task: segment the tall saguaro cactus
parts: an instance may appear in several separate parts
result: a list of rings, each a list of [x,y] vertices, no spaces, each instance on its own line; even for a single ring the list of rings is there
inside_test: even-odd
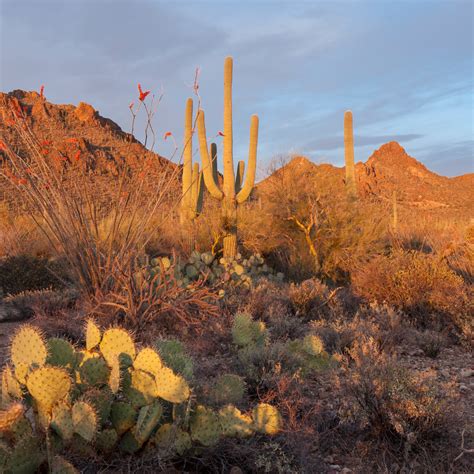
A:
[[[392,231],[396,233],[398,229],[398,209],[397,192],[398,191],[394,190],[392,196]]]
[[[356,182],[354,158],[354,150],[353,127],[353,117],[351,111],[346,111],[344,115],[344,141],[345,163],[345,184],[348,196],[351,198],[356,198],[357,196]]]
[[[222,202],[222,215],[223,221],[222,225],[224,233],[223,242],[224,258],[234,258],[237,252],[237,206],[249,198],[255,181],[259,120],[257,115],[252,115],[251,120],[247,175],[243,181],[244,163],[239,163],[236,180],[233,157],[232,93],[233,57],[226,57],[224,67],[224,110],[223,153],[224,175],[222,190],[214,174],[207,143],[204,110],[199,110],[197,123],[198,127],[200,151],[202,162],[205,185],[212,197]]]
[[[192,163],[192,146],[193,124],[193,100],[189,97],[186,103],[185,118],[184,141],[183,160],[182,183],[181,211],[180,218],[182,224],[192,221],[199,214],[202,201],[202,172],[200,172],[198,163]]]

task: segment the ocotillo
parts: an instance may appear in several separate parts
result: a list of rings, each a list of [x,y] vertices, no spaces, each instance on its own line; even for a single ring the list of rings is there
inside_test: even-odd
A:
[[[345,162],[345,184],[348,196],[354,199],[357,197],[356,181],[354,159],[354,151],[353,128],[353,117],[351,111],[346,111],[344,115],[344,140]]]
[[[243,166],[239,164],[238,179],[236,183],[233,158],[232,96],[232,85],[233,63],[232,57],[226,57],[224,68],[224,117],[223,150],[224,177],[222,190],[214,174],[207,144],[204,110],[198,110],[198,125],[199,141],[205,184],[212,197],[222,201],[222,226],[224,234],[223,241],[223,252],[225,258],[234,258],[237,252],[237,205],[246,201],[249,197],[253,188],[255,180],[259,120],[257,115],[251,116],[250,138],[247,174],[242,184]],[[236,192],[236,185],[240,188]]]

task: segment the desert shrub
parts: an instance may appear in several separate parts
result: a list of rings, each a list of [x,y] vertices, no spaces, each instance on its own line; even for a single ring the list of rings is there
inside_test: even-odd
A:
[[[445,344],[445,339],[439,332],[427,330],[418,334],[416,337],[418,345],[423,352],[425,356],[432,358],[437,358],[441,350]]]
[[[328,287],[318,280],[313,278],[304,281],[299,284],[291,283],[289,290],[289,294],[294,310],[295,315],[301,317],[306,318],[310,316],[313,311],[319,309],[326,300],[329,294]]]
[[[432,375],[411,372],[399,365],[393,357],[382,351],[374,339],[370,337],[356,340],[343,365],[343,372],[339,380],[342,388],[350,397],[349,414],[353,416],[375,436],[406,452],[438,437],[445,436],[452,427],[454,412],[454,396],[451,388],[440,386]]]
[[[94,311],[99,313],[105,308],[119,319],[136,328],[143,328],[149,323],[161,319],[164,325],[175,325],[180,322],[187,325],[201,323],[204,317],[216,317],[219,313],[217,304],[218,296],[217,292],[204,285],[204,281],[200,279],[184,285],[176,278],[175,266],[168,260],[168,266],[164,265],[162,261],[156,267],[140,266],[140,261],[136,260],[127,267],[121,265],[119,270],[115,271],[114,291],[109,291],[100,298],[98,308]]]
[[[9,256],[0,261],[0,289],[5,294],[15,294],[31,290],[37,290],[49,288],[59,288],[63,286],[64,280],[67,276],[62,266],[59,262],[39,257],[35,257],[27,255]]]
[[[461,278],[452,271],[444,260],[432,255],[409,251],[396,251],[388,256],[377,256],[365,265],[358,268],[353,274],[352,283],[355,293],[369,300],[387,304],[400,309],[415,323],[421,327],[428,327],[434,323],[448,324],[453,323],[464,333],[472,332],[472,302],[470,298],[472,292]]]
[[[332,177],[333,182],[323,188],[318,185],[318,177],[310,162],[300,157],[281,167],[273,175],[259,190],[259,200],[248,211],[249,215],[242,230],[245,238],[244,243],[252,248],[257,248],[266,255],[290,278],[299,281],[315,276],[332,282],[343,283],[347,282],[354,262],[366,261],[367,257],[381,251],[385,245],[386,224],[384,215],[377,211],[370,201],[360,205],[345,199],[342,182]]]

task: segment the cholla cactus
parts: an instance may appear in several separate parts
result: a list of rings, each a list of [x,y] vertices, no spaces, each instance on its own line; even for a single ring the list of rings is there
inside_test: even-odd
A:
[[[350,198],[354,199],[357,197],[356,178],[355,174],[354,153],[353,126],[353,117],[351,111],[346,111],[344,115],[344,140],[345,162],[345,184],[347,193]]]
[[[244,162],[239,163],[237,173],[237,180],[235,175],[233,155],[232,95],[233,57],[226,57],[224,67],[224,116],[223,149],[224,176],[222,189],[213,171],[213,162],[209,156],[207,141],[204,110],[198,110],[198,122],[199,143],[205,184],[207,189],[212,197],[222,202],[223,229],[224,233],[223,242],[223,253],[225,258],[234,258],[237,252],[237,205],[243,203],[249,198],[255,181],[259,120],[257,115],[251,116],[250,139],[247,176],[243,182]]]
[[[189,97],[186,103],[184,141],[183,159],[182,182],[181,211],[180,217],[182,225],[196,218],[201,210],[203,193],[202,178],[202,173],[199,169],[199,163],[192,163],[193,112],[193,100]]]

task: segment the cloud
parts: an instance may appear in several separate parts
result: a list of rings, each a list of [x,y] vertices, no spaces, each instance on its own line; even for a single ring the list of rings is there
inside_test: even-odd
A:
[[[434,171],[440,174],[451,177],[474,172],[474,140],[466,140],[442,146],[429,146],[423,149],[416,150],[417,156],[425,162]]]

